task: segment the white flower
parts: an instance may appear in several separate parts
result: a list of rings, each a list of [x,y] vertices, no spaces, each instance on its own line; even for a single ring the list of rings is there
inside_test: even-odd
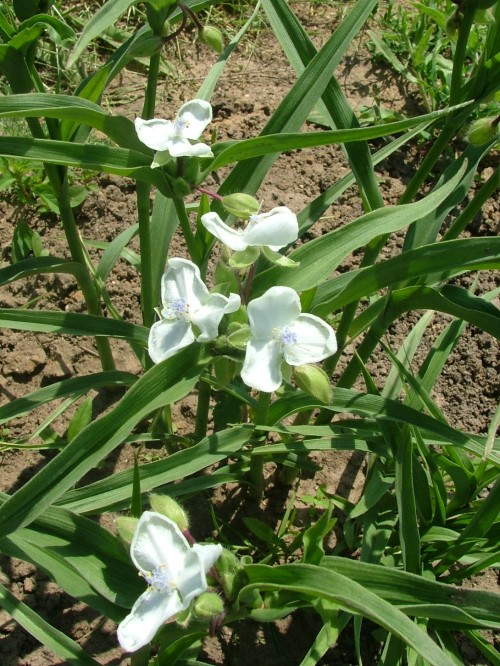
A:
[[[227,297],[217,293],[210,294],[200,277],[199,268],[188,259],[174,258],[169,260],[166,270],[162,278],[161,293],[163,308],[161,312],[163,319],[153,324],[149,333],[148,350],[151,358],[156,364],[170,357],[194,341],[205,342],[215,339],[218,334],[218,326],[224,314],[234,312],[239,308],[241,303],[239,295],[232,293]]]
[[[276,286],[271,288],[260,297],[250,302],[247,309],[251,332],[251,337],[247,345],[244,363],[241,373],[242,380],[252,388],[270,393],[280,387],[282,380],[281,364],[283,360],[290,365],[295,366],[318,362],[335,353],[337,346],[335,334],[331,326],[316,316],[309,314],[301,314],[300,299],[292,288]]]
[[[208,588],[206,574],[214,564],[222,552],[222,545],[205,545],[195,544],[191,547],[175,523],[161,514],[153,512],[145,512],[138,522],[131,546],[131,557],[140,574],[148,584],[148,588],[136,601],[130,613],[118,626],[118,639],[122,648],[129,652],[136,651],[151,641],[160,627],[170,618],[188,607],[192,599],[203,593]]]
[[[180,109],[174,121],[159,119],[144,120],[140,118],[135,118],[135,127],[139,140],[147,146],[157,151],[151,167],[156,167],[167,162],[169,157],[194,156],[202,157],[214,155],[209,146],[203,143],[193,144],[189,141],[198,139],[205,128],[212,121],[212,109],[209,103],[200,99],[194,99],[184,104]]]
[[[237,229],[230,227],[224,223],[217,213],[212,212],[202,215],[201,220],[206,229],[231,249],[237,251],[245,250],[249,246],[268,246],[271,250],[276,251],[296,240],[298,236],[298,224],[296,215],[286,207],[276,207],[267,213],[251,215],[245,229]]]

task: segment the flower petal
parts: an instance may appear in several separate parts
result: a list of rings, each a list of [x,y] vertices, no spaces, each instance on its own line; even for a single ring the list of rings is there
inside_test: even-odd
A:
[[[298,223],[296,215],[286,207],[277,207],[266,213],[252,216],[245,230],[244,235],[245,241],[252,246],[267,246],[276,251],[295,241],[298,237]]]
[[[247,308],[248,316],[252,333],[255,338],[264,339],[273,337],[274,331],[290,325],[299,316],[301,311],[300,300],[297,294],[292,288],[277,286],[271,288],[260,297],[255,299],[250,302]]]
[[[232,250],[239,251],[245,250],[248,246],[242,230],[232,228],[223,222],[217,213],[213,212],[209,212],[201,216],[201,221],[204,227],[217,238]]]
[[[179,577],[176,581],[176,585],[183,604],[183,608],[187,608],[192,599],[206,591],[208,586],[204,569],[200,560],[199,555],[191,548],[184,559],[184,567]]]
[[[190,551],[190,547],[186,539],[176,524],[170,519],[157,512],[145,511],[139,520],[131,545],[131,557],[134,564],[142,573],[151,572],[162,565],[167,566],[173,578],[177,578],[183,566],[185,556]]]
[[[208,289],[201,279],[199,267],[189,260],[181,258],[171,258],[168,262],[165,272],[162,278],[161,293],[162,302],[164,306],[178,299],[184,299],[192,311],[196,311],[200,306],[208,301],[209,295]]]
[[[148,351],[151,358],[154,363],[158,363],[169,358],[174,355],[181,349],[195,341],[195,337],[189,322],[182,320],[169,320],[165,319],[153,324],[150,330],[148,341]]]
[[[157,151],[163,151],[167,150],[169,146],[175,131],[174,123],[172,121],[159,119],[144,120],[140,118],[136,118],[134,122],[136,130],[139,140],[147,146]]]
[[[193,313],[191,321],[201,332],[197,339],[200,343],[215,339],[218,334],[218,328],[221,320],[224,314],[236,311],[240,306],[241,302],[240,297],[236,294],[230,294],[229,298],[217,293],[210,294],[208,303],[200,308],[197,312]]]
[[[219,544],[197,544],[197,543],[192,546],[192,550],[196,552],[200,560],[201,565],[205,573],[208,573],[222,553],[222,546]]]
[[[288,364],[298,366],[310,363],[315,363],[320,361],[335,353],[337,346],[335,334],[331,326],[315,315],[307,314],[301,314],[289,328],[293,332],[296,342],[285,345],[283,351],[285,360]]]
[[[185,103],[179,110],[176,121],[178,125],[182,125],[182,137],[189,139],[198,139],[205,128],[212,120],[212,108],[209,102],[201,99],[194,99]]]
[[[247,344],[245,357],[243,367],[241,371],[241,377],[244,383],[252,388],[270,393],[278,389],[282,381],[281,365],[282,361],[282,357],[278,343],[275,339],[265,340],[261,340],[252,338]]]
[[[208,157],[213,156],[212,150],[207,144],[201,143],[191,144],[188,140],[181,137],[175,137],[169,142],[168,150],[171,157],[193,156],[202,157]]]
[[[119,624],[117,633],[119,642],[122,648],[129,652],[134,652],[150,642],[164,622],[182,610],[183,605],[176,591],[169,594],[149,589],[137,599],[129,615]]]

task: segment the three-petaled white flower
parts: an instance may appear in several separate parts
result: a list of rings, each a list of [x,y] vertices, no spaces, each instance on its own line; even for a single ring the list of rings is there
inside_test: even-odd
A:
[[[135,128],[140,141],[156,151],[151,167],[162,166],[170,157],[193,156],[204,157],[213,155],[209,146],[203,143],[192,144],[191,140],[197,140],[205,128],[212,121],[212,109],[210,104],[204,100],[194,99],[184,104],[180,109],[174,121],[159,119],[144,120],[140,118],[135,118]]]
[[[251,215],[247,224],[244,229],[235,229],[224,223],[217,213],[212,212],[202,215],[201,220],[206,229],[231,249],[237,251],[242,251],[251,246],[268,246],[272,251],[277,251],[297,239],[299,229],[296,215],[286,206],[277,207],[266,213]]]
[[[162,278],[161,295],[163,307],[161,311],[162,320],[153,324],[150,330],[148,345],[149,354],[154,363],[158,363],[170,357],[194,341],[206,342],[217,338],[219,325],[224,314],[234,312],[240,307],[240,296],[233,293],[228,297],[218,293],[210,293],[200,277],[199,268],[190,260],[179,258],[174,258],[169,260],[166,270]]]
[[[260,297],[250,302],[247,309],[251,332],[251,337],[247,344],[245,359],[241,374],[243,381],[252,388],[267,392],[272,392],[280,387],[282,380],[281,366],[284,359],[289,365],[296,366],[318,362],[335,353],[337,346],[335,334],[331,326],[313,314],[301,314],[301,307],[298,295],[292,288],[277,286],[271,288]]]
[[[118,626],[118,639],[122,648],[129,652],[134,652],[151,641],[160,627],[170,618],[188,607],[191,601],[208,589],[206,575],[221,554],[222,548],[221,544],[207,545],[195,544],[191,546],[175,523],[161,514],[153,512],[144,512],[137,525],[130,549],[131,557],[140,574],[148,584],[148,588],[136,601],[130,613]]]

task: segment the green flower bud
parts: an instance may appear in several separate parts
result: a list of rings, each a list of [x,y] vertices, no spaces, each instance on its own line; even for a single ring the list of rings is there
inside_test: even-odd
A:
[[[461,24],[461,17],[459,13],[455,12],[447,20],[445,26],[445,32],[450,38],[454,38],[457,34]]]
[[[223,41],[222,34],[220,30],[212,26],[206,26],[198,32],[200,41],[211,48],[217,53],[221,53],[223,49]]]
[[[470,144],[476,146],[480,146],[486,143],[495,137],[499,135],[499,126],[495,119],[490,117],[491,118],[484,118],[476,120],[470,127],[467,138]]]
[[[252,215],[258,213],[260,206],[259,202],[252,196],[244,193],[235,193],[222,197],[222,204],[227,211],[239,218],[246,219]]]
[[[238,325],[238,327],[227,335],[225,340],[227,344],[237,349],[244,350],[249,339],[251,334],[250,329],[248,325]]]
[[[174,179],[173,183],[173,187],[174,193],[176,197],[183,198],[187,196],[191,193],[192,189],[192,185],[183,178],[179,177]]]
[[[220,581],[225,595],[232,602],[237,596],[240,590],[247,582],[247,578],[240,560],[230,550],[223,549],[215,565],[220,577]]]
[[[139,519],[132,517],[121,516],[116,519],[115,523],[118,531],[118,534],[122,541],[129,545],[132,541],[136,528]]]
[[[215,375],[219,383],[223,386],[227,386],[232,379],[236,376],[238,367],[235,361],[223,356],[217,356],[213,362],[213,367]]]
[[[224,605],[222,599],[214,592],[205,592],[195,599],[192,609],[193,616],[200,621],[209,622],[214,618],[220,615],[224,610]]]
[[[260,248],[257,246],[248,246],[245,250],[237,251],[233,254],[229,260],[229,266],[235,269],[244,269],[253,264],[258,258],[260,254]]]
[[[329,378],[325,372],[319,367],[312,365],[303,365],[294,367],[294,377],[297,384],[302,390],[327,404],[331,402],[333,394]]]
[[[187,514],[182,508],[174,499],[167,495],[158,495],[152,494],[149,499],[152,510],[165,516],[175,522],[181,531],[186,531],[189,527],[189,522]]]

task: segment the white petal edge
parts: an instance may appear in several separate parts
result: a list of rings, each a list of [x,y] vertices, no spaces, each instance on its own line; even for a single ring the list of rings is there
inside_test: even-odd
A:
[[[201,216],[201,221],[204,227],[211,233],[228,247],[235,251],[240,251],[244,250],[248,247],[248,243],[245,241],[244,232],[230,227],[224,223],[217,213],[213,212],[209,212]]]
[[[317,316],[309,314],[301,314],[290,328],[297,337],[297,342],[293,345],[287,345],[284,350],[284,358],[288,364],[298,366],[310,363],[316,363],[321,361],[335,353],[337,349],[336,337],[332,327]]]
[[[148,352],[152,360],[155,364],[165,360],[173,356],[180,350],[195,341],[195,337],[189,322],[177,320],[163,320],[153,324],[150,330],[148,341]]]
[[[174,157],[192,156],[203,157],[213,156],[212,150],[207,144],[201,143],[191,144],[187,139],[176,137],[169,142],[168,151],[171,156]]]
[[[153,570],[161,565],[167,565],[172,575],[177,576],[178,569],[182,569],[184,557],[190,549],[189,544],[177,525],[170,519],[158,513],[146,511],[142,515],[137,524],[130,550],[131,558],[136,568],[143,573]]]
[[[246,385],[254,389],[270,393],[278,389],[282,382],[282,376],[281,369],[282,357],[277,341],[273,340],[263,340],[251,339],[247,344],[244,362],[241,372],[241,378]]]
[[[177,116],[177,120],[188,123],[188,127],[183,128],[182,134],[185,138],[197,140],[205,128],[212,120],[212,108],[209,102],[201,99],[193,99],[182,105]]]
[[[257,223],[250,223],[246,229],[244,234],[245,240],[250,246],[267,246],[276,251],[298,239],[298,223],[296,215],[286,207],[278,207],[266,213],[259,215]]]
[[[159,119],[144,120],[141,118],[136,118],[134,123],[137,135],[140,141],[150,148],[157,151],[163,151],[167,150],[172,138],[174,131],[174,125],[171,121]]]
[[[119,642],[122,648],[128,652],[134,652],[150,642],[154,637],[158,630],[165,622],[183,609],[183,605],[176,591],[170,595],[152,590],[148,590],[137,599],[129,615],[119,624],[117,633]]]
[[[209,295],[208,303],[201,307],[192,317],[192,323],[200,329],[200,334],[197,339],[200,342],[206,342],[215,339],[218,334],[218,328],[221,320],[224,314],[236,311],[240,307],[241,301],[239,296],[235,294],[231,294],[229,298],[217,293]]]
[[[164,306],[178,298],[183,298],[195,311],[209,299],[209,291],[200,276],[200,271],[197,265],[189,260],[181,258],[172,258],[168,261],[167,266],[162,278],[161,293],[162,302]]]
[[[259,339],[272,338],[274,329],[280,329],[293,323],[300,314],[301,310],[299,295],[292,289],[288,287],[276,286],[266,291],[262,296],[253,300],[248,304],[247,311],[251,330],[253,336]]]

